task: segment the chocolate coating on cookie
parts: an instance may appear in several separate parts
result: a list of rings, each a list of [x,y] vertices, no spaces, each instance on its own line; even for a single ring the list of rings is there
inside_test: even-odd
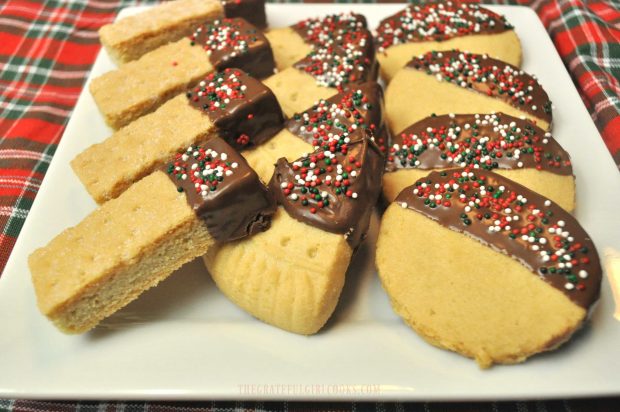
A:
[[[265,8],[265,0],[221,0],[224,10],[224,15],[228,18],[243,18],[258,28],[263,29],[267,27],[267,24]]]
[[[433,2],[422,5],[411,5],[399,12],[382,20],[375,32],[375,39],[377,50],[381,52],[394,45],[413,42],[438,41],[444,41],[456,37],[477,34],[496,34],[513,29],[504,17],[476,4],[457,1],[448,1],[446,2]]]
[[[357,13],[348,13],[332,14],[317,18],[308,18],[290,26],[305,42],[311,45],[316,44],[326,44],[338,42],[343,42],[343,36],[362,30],[367,29],[367,22],[365,16]]]
[[[437,52],[433,51],[414,58],[407,64],[408,68],[415,69],[436,77],[438,81],[446,81],[454,84],[498,99],[518,109],[545,121],[550,125],[552,121],[552,105],[547,94],[534,76],[528,74],[516,67],[502,61],[483,55],[454,50]]]
[[[284,157],[278,160],[270,185],[278,203],[282,205],[289,215],[296,219],[329,232],[344,234],[352,248],[356,248],[365,237],[368,229],[371,213],[380,193],[382,172],[384,160],[380,151],[371,139],[366,138],[346,144],[331,143],[329,150],[318,150],[289,164]]]
[[[241,18],[225,18],[208,22],[198,27],[190,37],[191,45],[202,47],[206,52],[213,67],[219,71],[229,68],[239,68],[258,78],[262,78],[272,75],[275,69],[275,63],[272,50],[266,38],[257,28]]]
[[[211,73],[194,88],[190,89],[187,93],[189,103],[195,108],[206,114],[218,129],[218,135],[238,150],[260,144],[273,136],[283,127],[284,117],[276,98],[268,87],[239,69],[227,69],[221,72]]]
[[[240,154],[220,138],[214,137],[202,146],[191,146],[183,152],[177,154],[173,161],[164,166],[164,170],[177,187],[178,191],[186,194],[187,201],[199,218],[203,220],[212,236],[219,241],[230,241],[251,235],[269,228],[272,216],[276,210],[275,200],[272,194],[260,181],[259,177]]]
[[[431,116],[415,123],[393,137],[386,164],[386,171],[390,172],[402,169],[444,169],[452,167],[464,167],[469,165],[486,170],[533,168],[561,175],[572,175],[572,166],[569,155],[550,134],[526,120],[500,113],[494,114],[468,114]]]
[[[288,131],[317,148],[333,140],[347,139],[349,142],[367,137],[366,129],[371,131],[377,144],[384,153],[389,143],[388,129],[384,121],[383,90],[377,82],[368,82],[337,94],[327,99],[322,99],[305,112],[296,114],[286,122],[285,126]]]
[[[312,75],[320,86],[345,89],[350,84],[360,83],[376,79],[378,74],[378,66],[374,54],[374,45],[370,31],[366,27],[366,21],[364,17],[355,13],[345,13],[326,16],[322,18],[311,18],[302,21],[290,27],[295,31],[311,46],[312,50],[309,54],[293,65],[296,68]]]
[[[452,230],[463,233],[498,251],[514,258],[546,282],[561,291],[576,304],[586,309],[598,299],[602,272],[597,252],[591,239],[574,217],[546,198],[508,179],[489,171],[473,171],[469,167],[440,172],[433,172],[399,194],[395,202],[403,207],[416,211]],[[502,268],[495,268],[500,276]]]

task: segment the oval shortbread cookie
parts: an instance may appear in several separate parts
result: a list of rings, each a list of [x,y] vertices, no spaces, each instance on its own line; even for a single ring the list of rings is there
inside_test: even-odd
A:
[[[383,77],[388,83],[399,69],[403,67],[412,57],[434,50],[444,50],[459,49],[488,55],[516,66],[521,64],[521,49],[519,40],[513,28],[504,17],[476,4],[456,1],[434,2],[422,5],[410,5],[403,10],[381,21],[374,33],[378,59]]]
[[[296,113],[304,110],[320,99],[325,99],[357,84],[376,79],[378,74],[378,68],[375,57],[372,35],[366,27],[365,17],[355,13],[343,13],[324,17],[306,19],[276,35],[272,32],[271,39],[275,45],[278,67],[288,66],[278,73],[265,80],[265,84],[273,91],[286,115],[290,117]],[[294,50],[289,49],[301,43],[308,45]],[[285,40],[288,38],[294,39],[290,44]]]
[[[238,150],[259,144],[273,136],[281,129],[284,121],[283,115],[274,94],[259,81],[237,69],[227,69],[222,72],[210,73],[196,86],[170,100],[154,112],[141,118],[121,129],[105,140],[86,149],[70,162],[73,169],[91,195],[99,204],[118,196],[131,185],[157,168],[177,151],[195,144],[201,144],[214,136],[221,137]]]
[[[490,170],[507,177],[554,201],[567,211],[573,211],[575,206],[575,183],[570,156],[550,134],[527,121],[501,113],[496,114],[448,115],[431,116],[415,123],[393,137],[387,158],[386,171],[383,177],[383,195],[389,202],[393,201],[401,190],[423,177],[432,170],[441,170],[450,168],[470,166],[476,169]]]
[[[334,310],[344,283],[344,276],[353,252],[364,238],[368,229],[370,216],[380,192],[380,182],[384,159],[380,151],[369,138],[346,144],[334,141],[329,150],[321,150],[290,163],[282,157],[278,162],[270,186],[281,207],[273,219],[271,229],[250,239],[231,243],[205,255],[205,264],[221,291],[239,306],[260,320],[288,331],[305,335],[315,333],[323,326]]]
[[[292,66],[310,53],[314,46],[327,42],[335,43],[340,42],[341,36],[350,36],[367,29],[367,22],[364,16],[356,13],[348,12],[349,13],[332,14],[321,17],[314,17],[302,20],[288,27],[273,28],[265,33],[273,51],[277,69],[282,70]]]
[[[518,363],[537,353],[553,349],[567,340],[586,320],[590,308],[598,298],[601,281],[601,268],[595,247],[588,235],[574,218],[554,203],[508,179],[489,171],[472,172],[461,168],[442,172],[433,172],[402,191],[383,216],[378,240],[376,263],[383,286],[389,295],[394,309],[409,325],[430,343],[475,359],[482,368],[497,363]]]
[[[524,117],[530,120],[543,129],[550,130],[552,119],[552,105],[546,93],[535,77],[520,70],[514,66],[487,56],[453,50],[440,52],[430,52],[412,59],[406,66],[398,72],[386,89],[386,112],[390,129],[393,134],[432,114],[465,113],[485,113],[502,112],[519,118]]]
[[[294,159],[325,146],[334,140],[346,143],[362,139],[371,133],[380,150],[385,152],[389,143],[388,133],[383,117],[383,92],[381,86],[375,82],[369,82],[349,91],[340,93],[328,99],[322,99],[303,112],[295,114],[292,118],[286,121],[285,126],[280,132],[264,143],[242,152],[242,154],[262,179],[267,182],[271,179],[274,165],[280,157]]]

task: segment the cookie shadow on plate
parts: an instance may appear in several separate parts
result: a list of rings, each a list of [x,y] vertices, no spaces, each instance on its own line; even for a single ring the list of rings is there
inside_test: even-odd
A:
[[[186,317],[185,312],[195,306],[199,301],[208,300],[210,295],[218,292],[203,264],[201,258],[197,258],[181,267],[158,285],[148,290],[128,305],[104,320],[94,329],[87,334],[88,338],[94,340],[104,339],[109,336],[128,330],[158,322]]]

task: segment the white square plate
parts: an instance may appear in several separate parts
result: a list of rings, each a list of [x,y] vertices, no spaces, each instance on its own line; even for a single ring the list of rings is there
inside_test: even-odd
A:
[[[374,271],[373,260],[377,218],[369,240],[360,250],[349,271],[343,295],[335,314],[321,333],[311,337],[296,336],[259,322],[237,308],[219,293],[199,260],[191,263],[91,332],[80,336],[66,336],[57,331],[37,310],[26,257],[64,229],[76,224],[96,206],[69,167],[69,161],[86,147],[110,134],[85,87],[0,282],[0,396],[21,398],[142,399],[282,399],[451,400],[566,397],[620,394],[620,324],[612,318],[613,302],[608,282],[604,281],[602,299],[588,326],[559,351],[535,357],[521,365],[496,367],[482,372],[473,361],[428,345],[400,321],[392,311]],[[620,176],[552,43],[535,13],[527,8],[503,6],[491,8],[505,14],[520,36],[524,51],[524,69],[538,76],[554,103],[554,136],[572,155],[577,182],[578,217],[602,253],[620,250],[618,207],[620,203]],[[404,5],[269,5],[268,14],[271,27],[285,26],[307,17],[353,9],[366,15],[372,28],[380,19],[401,9]],[[114,68],[105,52],[99,53],[90,78]]]

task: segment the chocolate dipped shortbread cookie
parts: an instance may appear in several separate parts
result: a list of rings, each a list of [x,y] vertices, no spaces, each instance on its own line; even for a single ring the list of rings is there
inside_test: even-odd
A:
[[[412,59],[405,67],[398,72],[386,89],[386,112],[391,133],[397,133],[412,124],[432,114],[465,113],[488,113],[501,112],[520,118],[527,118],[544,130],[550,130],[552,122],[552,105],[547,94],[535,77],[507,63],[482,55],[452,50],[453,51],[430,52]],[[408,101],[412,104],[402,104]]]
[[[319,18],[306,19],[280,32],[273,31],[268,37],[274,42],[274,48],[279,67],[288,66],[264,81],[272,89],[287,116],[291,117],[296,113],[304,110],[320,99],[325,99],[341,91],[357,84],[377,79],[378,69],[374,54],[374,47],[371,33],[366,27],[366,21],[363,16],[353,13],[345,13]],[[290,46],[286,46],[288,38],[293,39]],[[291,49],[299,43],[305,46]]]
[[[521,64],[521,48],[519,40],[513,28],[504,17],[473,2],[447,1],[412,5],[381,21],[374,33],[377,56],[380,66],[382,76],[388,83],[399,69],[405,66],[412,56],[418,56],[426,52],[457,49],[464,50],[474,53],[485,54],[516,66]]]
[[[521,362],[537,353],[554,349],[569,339],[584,323],[592,306],[598,299],[601,282],[601,266],[593,242],[575,219],[555,203],[507,178],[489,171],[460,168],[441,172],[433,172],[402,191],[383,215],[377,247],[376,264],[384,288],[389,295],[394,309],[404,321],[430,343],[475,359],[483,369],[495,363],[509,364]]]
[[[282,157],[289,159],[298,158],[326,145],[331,141],[337,141],[341,144],[345,144],[371,136],[381,151],[386,153],[389,142],[387,129],[383,117],[383,91],[377,82],[369,82],[333,96],[328,99],[322,99],[302,113],[298,113],[286,121],[283,130],[267,141],[250,149],[242,151],[243,155],[263,181],[267,182],[272,178],[273,168],[278,159]]]
[[[365,138],[345,145],[334,141],[311,154],[290,163],[284,158],[279,159],[270,186],[280,206],[273,219],[270,230],[247,239],[230,243],[209,251],[204,258],[206,266],[221,291],[237,305],[262,321],[291,332],[308,335],[316,333],[331,315],[338,301],[345,279],[345,274],[353,252],[366,235],[371,214],[380,192],[381,175],[384,162],[383,155],[371,139]]]
[[[393,137],[387,158],[386,171],[383,177],[383,195],[390,203],[406,187],[422,178],[431,171],[470,166],[474,169],[490,170],[509,178],[548,198],[571,213],[575,207],[575,183],[570,156],[551,135],[528,121],[500,113],[495,114],[449,115],[431,116],[415,123]]]
[[[160,4],[138,14],[126,17],[110,24],[104,25],[99,31],[100,40],[111,58],[119,65],[135,60],[147,53],[169,43],[191,35],[197,26],[210,20],[241,17],[260,29],[267,26],[264,0],[175,0]]]
[[[260,31],[243,19],[235,18],[210,21],[194,28],[194,32],[188,37],[161,47],[146,54],[139,59],[96,78],[91,82],[89,89],[107,124],[112,128],[117,129],[130,123],[140,117],[155,110],[162,104],[188,87],[193,86],[206,75],[214,71],[221,71],[227,68],[238,68],[257,78],[263,78],[274,74],[275,63],[269,43]]]
[[[276,99],[269,89],[260,82],[238,69],[226,69],[225,71],[209,74],[195,87],[169,101],[153,113],[145,116],[116,132],[105,140],[90,147],[76,157],[71,163],[73,169],[91,195],[99,204],[118,196],[132,184],[156,169],[177,151],[191,145],[202,144],[215,136],[220,136],[238,150],[262,143],[277,133],[282,127],[284,120],[283,115]]]
[[[28,260],[40,310],[61,330],[68,333],[83,333],[136,298],[145,290],[156,285],[185,263],[205,253],[217,243],[239,239],[266,229],[276,208],[274,198],[240,154],[218,137],[214,137],[202,146],[189,146],[161,168],[138,182],[117,198],[98,208],[77,225],[62,232],[45,246],[33,252]]]

